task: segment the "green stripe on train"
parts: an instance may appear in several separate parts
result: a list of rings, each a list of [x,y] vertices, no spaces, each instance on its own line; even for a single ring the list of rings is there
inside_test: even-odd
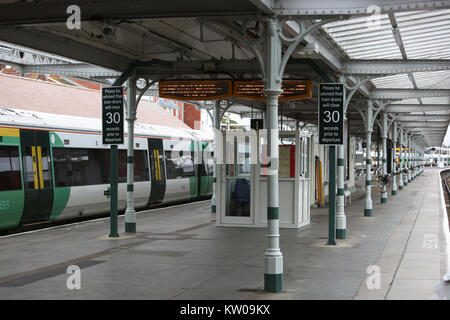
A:
[[[55,184],[53,160],[53,156],[52,147],[64,147],[64,142],[60,138],[55,132],[51,132],[50,135],[51,152],[53,181],[54,195],[52,209],[49,218],[50,222],[51,221],[55,220],[63,211],[66,207],[70,196],[71,187],[56,187]]]
[[[202,176],[200,179],[200,192],[199,196],[202,196],[207,194],[211,192],[212,190],[212,185],[213,177],[209,176]]]
[[[0,192],[0,230],[13,228],[18,226],[20,223],[22,215],[24,203],[24,190],[16,190],[14,191],[4,191]]]
[[[55,220],[62,212],[66,207],[70,196],[71,187],[58,187],[54,189],[54,199],[51,213],[49,219],[51,221]]]
[[[190,178],[189,179],[190,196],[193,198],[195,198],[197,196],[198,190],[198,181],[197,177],[192,177]]]
[[[14,137],[6,136],[2,136],[2,138],[0,142],[0,145],[14,145],[19,146],[20,144],[20,137]]]
[[[24,203],[24,192],[23,188],[20,190],[0,191],[0,230],[9,229],[17,227],[20,223],[22,216],[23,209]],[[20,137],[2,136],[0,143],[0,145],[4,145],[17,146],[19,153],[19,159],[22,159],[20,144]],[[20,161],[20,172],[21,184],[23,187],[24,184],[22,172],[22,161]]]
[[[199,196],[202,196],[207,194],[212,193],[213,183],[213,176],[202,176],[200,179],[200,185]],[[202,142],[201,146],[202,154],[204,155],[205,150],[209,155],[211,151],[210,144],[207,142]],[[203,156],[202,159],[205,163],[200,164],[206,167],[206,163],[207,159],[206,160]]]

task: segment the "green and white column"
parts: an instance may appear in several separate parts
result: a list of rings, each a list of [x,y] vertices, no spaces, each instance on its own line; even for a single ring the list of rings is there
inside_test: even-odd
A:
[[[399,190],[402,190],[403,188],[404,181],[403,180],[403,146],[404,140],[403,127],[401,126],[398,132],[399,132],[399,136],[400,140],[399,145]]]
[[[419,151],[419,147],[417,139],[415,142],[415,158],[416,160],[415,165],[416,163],[415,172],[415,177],[417,177],[419,175],[420,171],[420,166]]]
[[[413,170],[412,173],[412,180],[416,177],[417,171],[417,164],[415,144],[415,139],[412,139],[412,160],[413,158],[412,165]]]
[[[408,182],[409,184],[411,181],[412,164],[411,147],[411,135],[409,134],[407,134],[407,154],[408,164],[407,169],[408,167],[408,172],[407,176]]]
[[[397,136],[397,124],[394,120],[393,124],[392,133],[392,142],[393,140],[392,149],[392,157],[391,155],[392,161],[392,170],[391,168],[392,176],[392,186],[391,195],[394,196],[397,194],[397,190],[396,175],[397,174],[396,169],[396,156]]]
[[[411,138],[410,147],[411,163],[410,168],[411,166],[411,181],[414,180],[415,167],[414,150],[414,141],[412,137]]]
[[[270,167],[268,171],[267,182],[267,230],[268,246],[264,255],[264,290],[270,292],[281,292],[283,279],[283,257],[279,247],[279,208],[278,167],[279,158],[278,137],[278,97],[281,93],[281,79],[279,74],[282,48],[281,40],[278,34],[280,31],[276,18],[268,18],[265,22],[266,28],[264,46],[264,67],[265,75],[263,92],[266,96],[266,107],[268,118],[267,124],[268,138],[268,149],[270,153]]]
[[[367,124],[366,133],[366,192],[365,203],[364,216],[372,216],[372,208],[371,187],[371,179],[372,181],[371,172],[371,136],[373,129],[372,130],[373,122],[373,101],[369,100],[368,103],[366,118],[366,126]]]
[[[346,220],[344,204],[344,145],[338,145],[337,148],[337,190],[336,213],[336,239],[346,239]]]
[[[127,152],[127,195],[125,217],[125,233],[136,233],[136,213],[134,207],[134,125],[136,118],[136,78],[132,78],[128,80],[127,101],[126,118],[128,129]]]
[[[387,174],[387,149],[386,142],[388,130],[387,118],[387,114],[383,112],[382,119],[382,170],[382,174],[385,175]],[[387,189],[386,185],[384,185],[382,190],[381,197],[381,203],[387,203]]]
[[[408,169],[408,161],[407,144],[407,132],[404,132],[404,165],[404,169],[405,167],[407,171]],[[404,174],[403,177],[404,182],[404,186],[407,186],[408,184],[408,174]]]
[[[213,194],[211,200],[211,213],[216,213],[216,202],[217,204],[216,190],[217,186],[216,185],[217,180],[216,171],[216,156],[214,156],[213,177]],[[215,100],[215,105],[213,111],[213,129],[216,130],[220,130],[220,100]],[[217,137],[216,133],[214,137]]]

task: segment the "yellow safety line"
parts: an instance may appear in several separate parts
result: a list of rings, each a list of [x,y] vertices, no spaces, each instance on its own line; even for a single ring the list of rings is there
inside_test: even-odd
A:
[[[38,146],[37,149],[37,156],[39,172],[39,178],[40,188],[43,189],[44,187],[43,173],[42,162],[42,157],[41,146]]]
[[[32,159],[33,167],[34,185],[34,189],[39,189],[37,175],[36,157],[36,150],[34,146],[31,147],[32,153]]]

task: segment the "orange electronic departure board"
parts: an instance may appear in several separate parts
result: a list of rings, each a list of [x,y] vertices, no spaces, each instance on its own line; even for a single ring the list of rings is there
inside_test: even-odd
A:
[[[231,97],[233,93],[232,90],[232,82],[229,80],[188,80],[184,81],[159,81],[159,97],[180,100],[216,100]]]
[[[289,101],[303,99],[312,97],[311,82],[307,80],[283,80],[282,85],[283,93],[280,94],[279,99],[281,101]],[[265,101],[266,98],[263,92],[264,86],[263,81],[247,81],[234,81],[234,96],[240,98],[254,100],[261,100]]]

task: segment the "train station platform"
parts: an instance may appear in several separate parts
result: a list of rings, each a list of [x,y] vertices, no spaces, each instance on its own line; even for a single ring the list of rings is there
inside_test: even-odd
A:
[[[390,196],[386,204],[379,203],[380,192],[373,191],[373,217],[364,217],[364,194],[358,191],[353,194],[351,205],[346,207],[348,238],[333,246],[326,246],[328,231],[328,208],[311,209],[311,224],[301,229],[280,229],[280,247],[284,257],[283,293],[266,293],[262,290],[264,273],[263,258],[267,243],[265,228],[241,228],[219,227],[215,226],[215,216],[211,212],[209,200],[137,213],[137,235],[120,234],[118,239],[108,239],[109,219],[101,219],[0,238],[0,299],[244,299],[442,299],[450,297],[450,285],[440,281],[447,270],[447,250],[443,233],[438,169],[427,169],[395,196]],[[81,289],[69,290],[66,285],[69,275],[65,272],[70,264],[81,267]],[[124,223],[122,215],[119,219],[119,230],[124,231]],[[368,267],[380,273],[368,273]]]

